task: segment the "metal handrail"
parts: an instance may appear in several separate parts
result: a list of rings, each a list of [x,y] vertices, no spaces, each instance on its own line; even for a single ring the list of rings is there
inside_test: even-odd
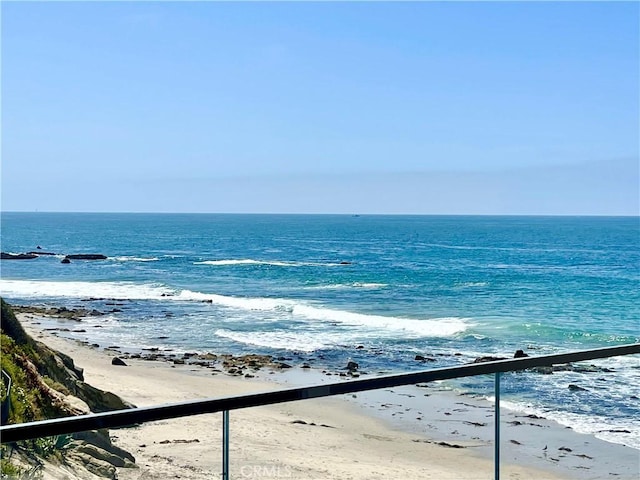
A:
[[[345,382],[325,384],[211,399],[198,400],[147,407],[142,407],[80,416],[46,420],[0,427],[0,443],[6,443],[96,429],[124,427],[154,421],[254,407],[365,391],[427,382],[465,377],[523,370],[536,367],[575,362],[632,354],[640,354],[640,343],[580,351],[569,353],[511,359],[441,368],[411,373],[394,374]]]

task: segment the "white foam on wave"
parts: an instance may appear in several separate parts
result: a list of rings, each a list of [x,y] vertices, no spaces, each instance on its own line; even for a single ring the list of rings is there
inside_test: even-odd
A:
[[[318,321],[390,332],[402,332],[405,336],[420,337],[440,337],[451,336],[465,331],[469,326],[468,319],[455,317],[427,319],[416,319],[357,313],[323,307],[315,306],[287,299],[234,297],[183,290],[176,296],[182,300],[196,300],[238,309],[275,312],[282,313],[314,322]]]
[[[291,312],[295,306],[295,302],[291,300],[259,297],[236,297],[223,295],[202,293],[188,290],[182,290],[173,298],[177,298],[181,300],[192,300],[204,302],[209,302],[217,305],[244,310],[267,311],[272,311]]]
[[[241,259],[223,259],[219,260],[207,260],[192,263],[196,265],[225,266],[248,265],[263,265],[287,267],[323,266],[333,266],[346,265],[343,263],[326,263],[304,262],[270,260]]]
[[[214,332],[216,336],[228,339],[240,343],[262,347],[294,351],[311,352],[334,345],[336,339],[333,339],[331,335],[304,332],[277,331],[273,332],[239,332],[226,329],[219,329]]]
[[[317,320],[351,326],[362,327],[380,331],[403,332],[403,336],[424,337],[447,337],[463,332],[468,328],[468,319],[453,317],[426,319],[417,319],[365,314],[297,304],[293,310],[293,314],[310,320]]]
[[[51,297],[68,297],[72,298],[101,297],[136,300],[160,299],[167,295],[173,295],[173,290],[157,284],[142,284],[131,282],[62,282],[15,280],[8,280],[0,279],[0,291],[2,295],[26,298]]]
[[[484,287],[488,285],[488,282],[468,282],[457,285],[460,286],[458,287],[465,288]]]
[[[194,265],[205,265],[220,266],[243,265],[261,265],[284,266],[296,266],[296,264],[286,262],[274,261],[264,261],[249,259],[230,259],[226,260],[211,260],[196,262],[194,262]]]
[[[390,319],[386,316],[384,323],[373,326],[371,321],[362,322],[353,329],[346,331],[327,331],[325,327],[315,324],[299,327],[294,330],[262,331],[236,331],[229,329],[219,329],[214,332],[217,336],[248,345],[296,351],[310,352],[326,348],[330,348],[351,343],[360,343],[369,339],[378,339],[382,337],[397,338],[399,329],[404,337],[411,336],[421,337],[426,336],[441,336],[453,330],[451,321],[456,319],[415,320],[420,323],[420,328],[407,329],[406,324],[401,325],[385,322]]]
[[[335,290],[356,288],[367,289],[379,289],[384,288],[389,286],[385,283],[363,282],[351,282],[353,283],[339,284],[332,284],[324,285],[308,286],[303,288],[310,290]]]
[[[147,258],[143,257],[127,256],[116,256],[118,257],[113,257],[113,260],[121,262],[133,261],[136,262],[148,262],[159,261],[159,258],[155,257]]]
[[[587,415],[564,411],[558,411],[535,407],[524,403],[500,400],[500,405],[511,410],[521,412],[527,415],[536,415],[554,421],[563,426],[570,427],[578,433],[594,435],[596,437],[611,443],[622,444],[640,450],[640,419],[636,418],[626,418],[625,421],[618,424],[612,423],[612,419],[597,415]],[[495,402],[495,397],[488,397],[490,401]]]
[[[165,286],[157,284],[139,284],[131,282],[59,282],[12,280],[0,280],[0,291],[3,295],[26,298],[53,297],[85,298],[90,297],[101,297],[136,300],[187,301],[207,302],[220,306],[241,310],[269,312],[276,315],[284,320],[288,318],[301,319],[311,323],[319,322],[336,324],[354,327],[369,331],[373,330],[381,334],[396,334],[401,332],[405,337],[440,337],[451,336],[465,331],[469,326],[468,319],[453,317],[449,318],[417,319],[358,313],[316,306],[288,299],[259,297],[237,297],[184,290],[177,292]]]

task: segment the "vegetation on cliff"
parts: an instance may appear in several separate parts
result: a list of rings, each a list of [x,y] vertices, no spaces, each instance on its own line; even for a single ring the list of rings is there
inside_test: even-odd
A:
[[[38,348],[35,341],[28,336],[5,301],[1,299],[1,338],[0,343],[1,349],[0,364],[3,372],[2,379],[3,408],[9,408],[2,413],[8,423],[20,423],[71,415],[58,395],[53,395],[53,390],[68,394],[68,390],[46,374],[41,375],[40,371],[46,372],[49,368],[43,368],[52,357]],[[11,388],[7,399],[6,397],[9,380],[7,376],[11,379]]]
[[[60,417],[128,408],[132,406],[115,395],[98,389],[84,382],[83,370],[75,366],[73,359],[31,338],[25,331],[9,305],[1,298],[0,362],[2,373],[1,395],[2,399],[2,424],[13,424]],[[132,465],[135,459],[126,452],[112,445],[107,430],[92,432],[85,432],[71,436],[59,436],[2,446],[2,478],[19,478],[43,467],[45,458],[49,463],[57,461],[70,469],[63,474],[71,473],[68,478],[73,478],[79,467],[86,470],[78,478],[106,477],[116,478],[116,466]],[[92,451],[93,455],[87,455],[87,451]]]

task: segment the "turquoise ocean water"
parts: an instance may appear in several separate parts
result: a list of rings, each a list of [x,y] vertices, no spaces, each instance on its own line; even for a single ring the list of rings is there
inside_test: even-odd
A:
[[[0,292],[10,303],[112,309],[113,298],[122,302],[115,312],[86,320],[76,337],[101,345],[226,353],[266,353],[312,363],[318,367],[339,368],[354,359],[365,372],[394,372],[460,364],[488,354],[511,356],[517,348],[535,355],[638,342],[640,338],[640,223],[638,217],[530,217],[136,214],[2,213],[2,251],[18,253],[37,249],[58,254],[25,261],[1,261]],[[503,379],[504,394],[512,407],[554,418],[580,431],[640,449],[640,360],[635,356],[594,362],[608,371],[509,374]],[[473,379],[452,384],[456,388],[492,396],[492,379]],[[103,253],[108,260],[60,263],[64,253]],[[426,364],[415,361],[416,353],[437,360]],[[586,390],[569,390],[568,384],[579,385]]]

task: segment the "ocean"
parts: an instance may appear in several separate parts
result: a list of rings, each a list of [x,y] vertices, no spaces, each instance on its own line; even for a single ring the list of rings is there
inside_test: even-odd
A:
[[[640,223],[638,217],[394,216],[358,215],[280,215],[28,213],[4,212],[1,218],[2,252],[42,251],[57,254],[29,260],[2,260],[0,267],[0,295],[13,304],[94,308],[109,314],[83,320],[81,332],[66,335],[105,347],[115,345],[132,350],[151,348],[174,352],[259,353],[285,357],[320,368],[340,369],[352,359],[368,374],[408,371],[463,364],[485,355],[511,357],[518,348],[532,356],[639,342],[640,338]],[[508,407],[551,418],[580,432],[640,449],[640,362],[637,355],[592,362],[598,368],[545,374],[530,372],[504,375],[502,395]],[[492,397],[491,377],[451,381],[450,388]],[[107,260],[60,262],[65,254],[98,253],[108,256]],[[434,360],[427,363],[414,360],[418,354]]]

